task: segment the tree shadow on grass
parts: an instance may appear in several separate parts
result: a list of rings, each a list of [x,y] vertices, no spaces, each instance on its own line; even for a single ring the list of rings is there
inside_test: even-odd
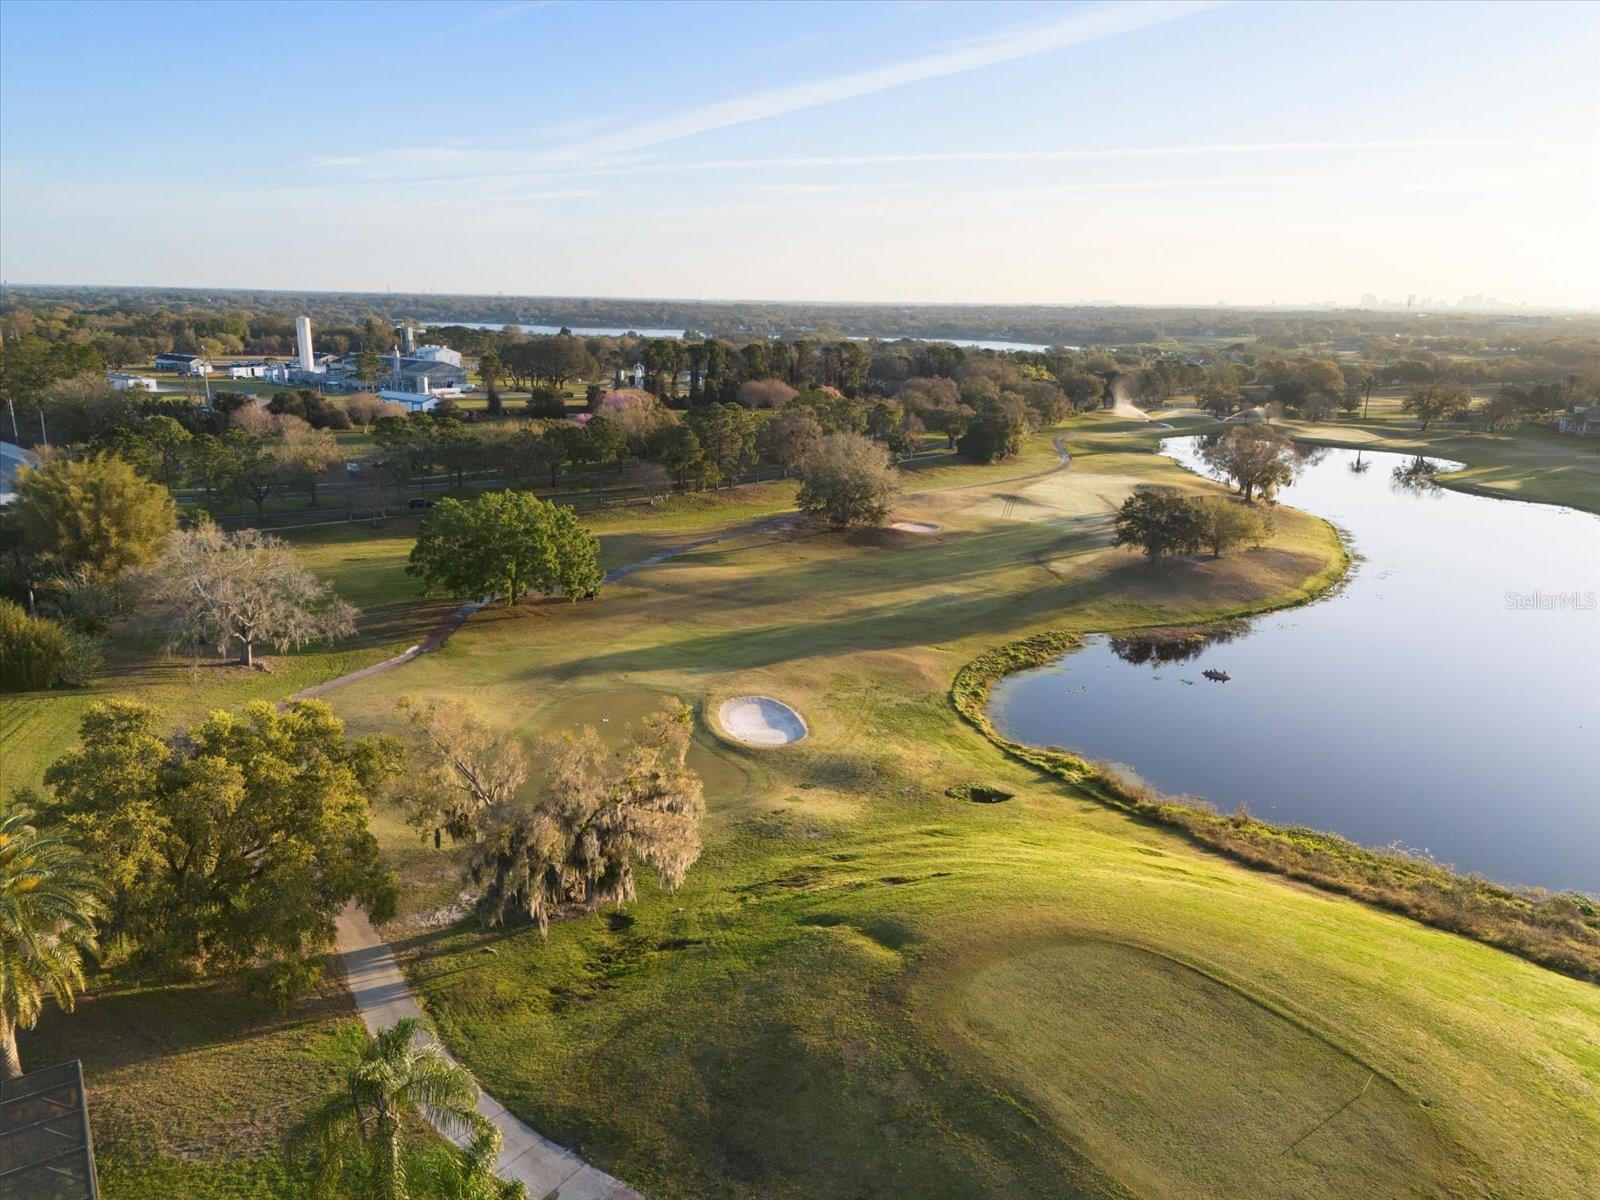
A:
[[[885,590],[881,578],[831,587],[827,577],[837,564],[808,564],[767,574],[759,584],[766,603],[792,610],[780,596],[812,595],[819,598],[808,618],[697,634],[647,646],[609,651],[582,660],[584,673],[672,670],[707,673],[761,668],[800,658],[851,651],[888,650],[943,643],[976,636],[1002,637],[1024,626],[1099,600],[1136,606],[1170,606],[1176,611],[1225,611],[1257,603],[1275,587],[1308,576],[1322,564],[1315,555],[1270,549],[1256,552],[1244,570],[1235,569],[1236,559],[1177,564],[1148,562],[1134,558],[1065,582],[1003,591],[940,591],[907,600],[891,598],[831,618],[820,614],[828,600]],[[992,562],[970,563],[961,572],[963,577],[979,576],[992,568]],[[760,598],[748,597],[745,603],[759,606]],[[693,589],[704,603],[704,587]]]
[[[217,1046],[318,1026],[329,1020],[353,1016],[353,1007],[336,964],[330,957],[324,982],[313,994],[286,1014],[251,994],[242,975],[193,982],[171,983],[125,981],[102,977],[69,1015],[50,1007],[35,1030],[20,1035],[24,1063],[38,1066],[81,1057],[87,1075],[92,1076]]]

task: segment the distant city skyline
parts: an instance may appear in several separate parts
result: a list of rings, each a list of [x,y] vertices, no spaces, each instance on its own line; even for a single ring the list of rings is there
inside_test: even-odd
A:
[[[509,3],[370,5],[47,4],[0,2],[0,274],[7,282],[913,303],[1084,303],[1319,307],[1594,308],[1600,297],[1600,100],[1600,6],[1589,4],[1280,5],[1211,3],[718,5]]]

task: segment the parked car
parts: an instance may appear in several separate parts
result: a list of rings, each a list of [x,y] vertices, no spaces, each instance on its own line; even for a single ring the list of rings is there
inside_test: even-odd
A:
[[[414,510],[421,509],[430,509],[436,505],[433,499],[417,497],[408,500],[407,507]]]

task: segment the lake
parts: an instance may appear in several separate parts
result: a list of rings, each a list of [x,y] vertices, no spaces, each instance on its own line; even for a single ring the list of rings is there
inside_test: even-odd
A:
[[[884,341],[904,340],[934,342],[946,342],[963,348],[1002,351],[1027,351],[1042,352],[1052,348],[1047,344],[954,338],[942,339],[895,336],[877,338]],[[688,336],[688,331],[679,329],[569,326],[569,331],[576,337],[619,337],[631,333],[647,338],[663,338],[680,339]],[[427,328],[456,326],[474,329],[498,331],[505,328],[508,323],[453,321],[428,322]],[[549,335],[558,334],[562,327],[547,325],[516,325],[524,333]],[[867,341],[869,337],[851,335],[850,340]],[[1067,350],[1078,350],[1077,346],[1067,346]]]
[[[1260,818],[1330,830],[1367,845],[1396,845],[1502,881],[1600,891],[1600,517],[1572,510],[1397,484],[1393,470],[1413,461],[1402,455],[1319,449],[1280,499],[1338,525],[1358,559],[1344,587],[1313,605],[1256,618],[1241,637],[1206,645],[1186,661],[1159,662],[1146,647],[1097,636],[1050,666],[1009,676],[995,688],[989,713],[1006,737],[1125,764],[1162,791],[1204,796],[1224,812],[1245,804]],[[1162,450],[1192,470],[1203,471],[1196,437],[1164,440]],[[1228,672],[1229,682],[1211,682],[1202,671]]]

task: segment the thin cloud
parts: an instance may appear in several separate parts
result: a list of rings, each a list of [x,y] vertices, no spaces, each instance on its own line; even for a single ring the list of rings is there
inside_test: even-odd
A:
[[[895,64],[841,76],[757,92],[701,106],[604,135],[551,156],[559,158],[624,152],[664,144],[702,133],[782,115],[896,88],[912,83],[959,74],[1092,41],[1130,33],[1218,7],[1222,0],[1163,0],[1147,3],[1120,3],[1072,13],[1053,21],[1014,27],[991,36],[965,41],[945,50]]]
[[[1220,7],[1230,0],[1151,0],[1145,3],[1117,3],[1073,12],[1051,21],[1011,27],[996,34],[961,42],[938,52],[879,68],[748,94],[596,135],[552,150],[528,152],[504,164],[508,170],[538,165],[560,167],[617,156],[673,142],[698,134],[787,114],[889,90],[917,82],[964,73],[1092,41],[1126,34]],[[401,164],[409,157],[416,167],[449,165],[452,154],[464,157],[466,152],[429,148],[388,150],[316,160],[318,167],[367,168]],[[538,4],[506,5],[486,11],[479,19],[499,20]],[[514,152],[483,152],[509,160]]]

